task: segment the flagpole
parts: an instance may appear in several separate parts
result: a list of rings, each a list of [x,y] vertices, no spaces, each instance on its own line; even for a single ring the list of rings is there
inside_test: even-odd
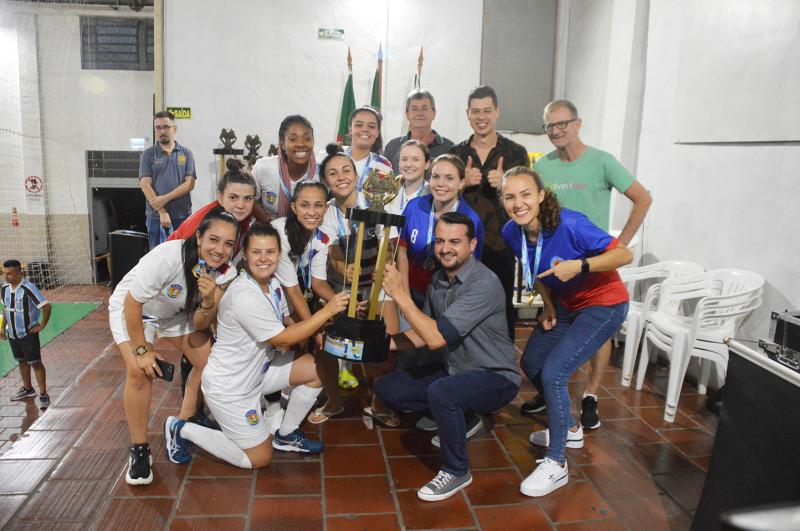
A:
[[[423,46],[420,46],[420,52],[418,58],[417,71],[416,88],[421,88],[421,75],[424,59],[423,50]]]
[[[382,73],[383,61],[382,42],[379,46],[378,59],[377,73],[378,87],[378,98],[382,103],[382,80],[383,78]]]

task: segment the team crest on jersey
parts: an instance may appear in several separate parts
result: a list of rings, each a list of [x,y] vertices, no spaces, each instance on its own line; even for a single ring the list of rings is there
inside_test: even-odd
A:
[[[245,412],[245,418],[248,425],[253,426],[257,425],[259,421],[258,410],[252,409]]]
[[[179,284],[171,284],[166,291],[167,296],[174,299],[180,296],[184,288]]]
[[[179,154],[178,159],[179,166],[180,165],[185,165],[187,160],[186,156],[183,154]]]
[[[278,199],[277,193],[270,191],[264,193],[266,201],[269,205],[275,205]]]

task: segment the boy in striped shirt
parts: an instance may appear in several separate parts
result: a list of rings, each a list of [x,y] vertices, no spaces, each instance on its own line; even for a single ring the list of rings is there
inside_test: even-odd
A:
[[[45,368],[42,363],[39,333],[48,323],[51,311],[50,304],[35,285],[22,277],[21,264],[16,260],[8,260],[3,263],[3,274],[5,282],[0,288],[0,298],[2,302],[5,325],[0,327],[0,340],[8,339],[15,359],[19,364],[23,385],[10,400],[22,400],[36,395],[31,379],[31,368],[33,368],[40,389],[39,400],[40,407],[45,408],[50,405],[50,399],[47,393]]]

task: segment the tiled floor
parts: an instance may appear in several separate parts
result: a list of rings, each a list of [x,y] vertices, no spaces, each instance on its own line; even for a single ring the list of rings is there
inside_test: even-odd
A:
[[[105,304],[47,346],[44,353],[54,405],[42,415],[33,403],[11,403],[8,398],[19,385],[18,370],[0,380],[0,527],[56,529],[283,529],[372,530],[441,528],[522,530],[541,529],[577,530],[582,529],[687,529],[700,496],[717,421],[704,410],[705,399],[686,384],[674,425],[662,421],[666,369],[657,366],[648,377],[647,388],[639,392],[621,387],[618,368],[610,368],[599,396],[603,427],[587,435],[584,449],[568,451],[571,478],[568,486],[540,500],[523,497],[517,487],[544,452],[526,442],[532,428],[541,429],[543,418],[535,420],[519,416],[519,404],[535,394],[530,383],[524,385],[517,399],[494,417],[494,430],[484,432],[468,445],[474,477],[473,485],[447,501],[428,504],[417,499],[415,490],[434,475],[441,461],[428,436],[413,430],[414,418],[406,418],[400,430],[369,429],[358,413],[367,400],[362,388],[346,398],[347,414],[316,429],[306,425],[307,432],[326,443],[326,451],[317,458],[277,453],[269,468],[254,472],[233,468],[196,449],[191,464],[178,466],[165,461],[162,422],[180,406],[180,385],[158,381],[154,387],[150,440],[154,453],[154,483],[146,487],[129,487],[121,477],[126,463],[127,428],[122,405],[123,364],[110,339]],[[570,385],[573,396],[582,392],[586,374],[578,372]],[[84,294],[96,299],[108,292],[99,287]],[[176,351],[163,350],[172,361],[179,359]],[[519,329],[519,337],[527,336],[528,330]]]

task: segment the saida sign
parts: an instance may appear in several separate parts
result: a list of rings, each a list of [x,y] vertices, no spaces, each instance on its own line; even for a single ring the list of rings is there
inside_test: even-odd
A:
[[[177,119],[191,119],[191,108],[187,107],[167,107],[167,111],[171,112],[175,117]]]

